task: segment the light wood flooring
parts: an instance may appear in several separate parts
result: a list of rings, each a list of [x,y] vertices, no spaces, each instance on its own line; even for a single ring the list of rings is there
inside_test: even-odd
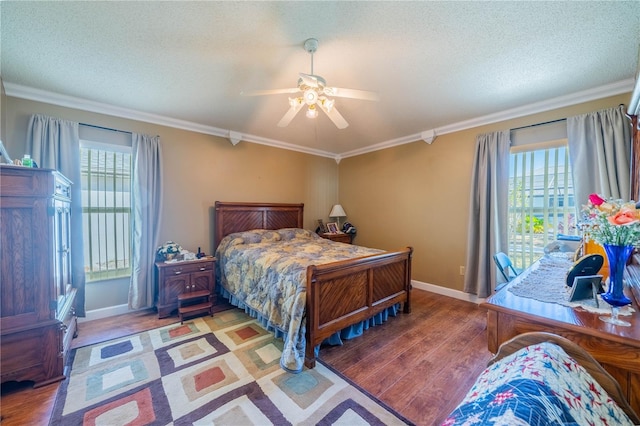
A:
[[[454,409],[469,389],[491,356],[487,349],[486,326],[486,311],[475,304],[415,289],[412,293],[412,314],[403,314],[365,332],[363,336],[346,342],[342,347],[322,347],[319,358],[411,421],[419,425],[438,425]],[[3,384],[0,400],[1,426],[26,425],[48,425],[59,383],[33,389],[30,382]],[[78,336],[73,343],[73,347],[83,346],[177,322],[176,317],[159,320],[153,311],[143,311],[105,319],[80,323]]]

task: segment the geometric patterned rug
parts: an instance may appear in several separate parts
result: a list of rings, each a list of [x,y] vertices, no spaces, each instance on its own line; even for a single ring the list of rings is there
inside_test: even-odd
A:
[[[73,350],[70,355],[71,369],[68,378],[62,381],[49,425],[183,425],[199,424],[242,425],[294,425],[331,424],[354,425],[381,424],[412,424],[320,362],[312,370],[306,369],[297,374],[285,372],[279,365],[282,343],[250,317],[237,309],[217,313],[212,317],[204,317]]]

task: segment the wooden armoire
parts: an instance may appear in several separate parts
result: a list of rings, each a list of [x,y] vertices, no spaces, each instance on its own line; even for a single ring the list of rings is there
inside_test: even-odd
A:
[[[65,361],[77,324],[74,307],[76,290],[72,285],[71,275],[70,212],[70,194],[71,182],[57,171],[9,165],[0,165],[0,369],[1,381],[33,381],[36,387],[63,379]]]

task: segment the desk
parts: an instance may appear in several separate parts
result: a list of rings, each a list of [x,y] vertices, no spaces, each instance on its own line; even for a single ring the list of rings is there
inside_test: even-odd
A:
[[[542,302],[534,299],[517,296],[508,290],[529,274],[532,268],[529,268],[481,305],[488,310],[487,317],[488,349],[494,354],[502,343],[522,333],[536,331],[550,332],[572,340],[590,353],[619,383],[630,404],[636,413],[640,413],[640,309],[635,299],[633,305],[636,311],[633,315],[623,317],[631,323],[630,327],[615,326],[599,320],[598,314],[554,303]]]

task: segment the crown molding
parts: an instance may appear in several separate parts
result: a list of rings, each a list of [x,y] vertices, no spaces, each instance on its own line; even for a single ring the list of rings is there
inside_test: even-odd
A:
[[[568,95],[561,96],[492,114],[471,119],[432,129],[428,129],[422,132],[383,142],[360,149],[339,154],[341,158],[346,158],[418,141],[423,139],[423,134],[433,134],[438,136],[459,131],[534,114],[590,101],[633,91],[635,84],[635,79],[628,79]]]
[[[338,161],[339,156],[337,154],[305,147],[280,141],[253,135],[242,134],[242,141],[244,141],[273,147],[290,150],[313,155],[330,158]]]
[[[542,101],[492,114],[438,128],[436,134],[450,133],[480,126],[508,120],[561,108],[591,101],[632,91],[634,86],[634,78],[625,80],[571,94],[549,99]]]
[[[533,114],[560,108],[633,91],[636,81],[632,78],[595,88],[538,102],[523,106],[431,129],[427,129],[421,132],[382,142],[359,149],[341,153],[334,153],[305,147],[259,136],[240,133],[230,130],[143,112],[32,88],[3,81],[6,95],[51,104],[145,122],[216,136],[227,139],[232,134],[235,139],[244,141],[333,159],[338,163],[343,159],[422,140],[424,134],[442,135]]]
[[[236,132],[232,130],[203,125],[196,123],[139,111],[60,94],[11,83],[3,82],[7,96],[46,103],[50,104],[128,119],[161,125],[229,139],[230,135],[243,141],[324,157],[336,159],[338,155],[326,151],[318,150],[258,136]]]
[[[195,123],[163,116],[143,112],[84,99],[42,90],[5,82],[5,89],[7,96],[9,96],[46,103],[108,115],[150,123],[162,125],[169,127],[193,131],[226,138],[230,131],[214,127],[202,125]]]

